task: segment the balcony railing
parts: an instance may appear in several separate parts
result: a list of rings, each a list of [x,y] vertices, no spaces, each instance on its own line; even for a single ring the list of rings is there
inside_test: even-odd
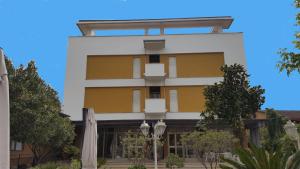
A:
[[[146,99],[145,102],[145,113],[165,113],[166,111],[166,102],[164,98],[153,98],[149,99]]]
[[[145,79],[151,80],[155,80],[155,79],[157,80],[164,79],[166,74],[164,68],[164,64],[158,63],[150,63],[145,65],[145,74],[144,72]]]

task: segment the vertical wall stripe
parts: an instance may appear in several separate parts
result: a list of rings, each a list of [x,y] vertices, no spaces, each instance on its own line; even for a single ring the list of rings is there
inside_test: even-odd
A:
[[[133,90],[133,112],[141,112],[140,108],[141,106],[140,105],[141,95],[140,90]]]
[[[178,101],[177,94],[177,90],[169,90],[170,94],[170,112],[178,112]]]
[[[141,59],[136,57],[136,58],[133,59],[133,78],[137,79],[135,78],[141,78]]]
[[[177,77],[176,62],[176,57],[169,57],[169,78],[176,78]]]

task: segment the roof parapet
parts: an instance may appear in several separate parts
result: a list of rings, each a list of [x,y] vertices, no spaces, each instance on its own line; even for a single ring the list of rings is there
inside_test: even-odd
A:
[[[225,16],[221,17],[207,17],[185,18],[161,19],[150,19],[128,20],[80,20],[76,23],[81,32],[83,36],[95,36],[95,30],[115,30],[138,29],[145,29],[145,35],[148,35],[148,29],[160,29],[160,34],[163,35],[165,28],[188,28],[203,27],[207,27],[212,28],[212,33],[221,33],[224,29],[228,29],[233,22],[233,18],[229,16]]]

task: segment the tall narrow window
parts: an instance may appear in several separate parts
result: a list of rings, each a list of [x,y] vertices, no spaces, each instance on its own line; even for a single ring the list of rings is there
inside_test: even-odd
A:
[[[176,78],[177,76],[176,61],[176,57],[169,57],[169,77],[172,78]]]
[[[136,78],[141,78],[141,62],[140,58],[134,58],[133,61],[133,78],[138,79]]]
[[[154,55],[149,55],[149,63],[160,63],[160,55],[156,54]]]
[[[160,87],[156,86],[151,86],[149,89],[149,97],[152,98],[160,98],[161,96]]]
[[[133,112],[140,112],[140,101],[141,95],[140,97],[141,93],[140,95],[140,90],[134,90],[133,93]]]
[[[178,112],[178,101],[177,94],[177,90],[169,90],[170,94],[170,112]]]

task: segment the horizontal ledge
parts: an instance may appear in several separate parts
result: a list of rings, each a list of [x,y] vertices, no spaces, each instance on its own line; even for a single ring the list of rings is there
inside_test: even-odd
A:
[[[220,17],[202,17],[188,18],[154,19],[149,19],[127,20],[78,20],[77,24],[83,35],[89,35],[89,31],[100,30],[116,30],[121,29],[119,30],[134,29],[141,29],[164,28],[180,28],[203,27],[220,27],[224,29],[228,29],[233,22],[233,18],[229,16],[224,16]]]
[[[114,113],[99,113],[95,112],[95,116],[96,120],[108,121],[111,120],[144,120],[146,117],[144,112],[136,113],[133,112],[127,113],[118,112]],[[189,119],[197,120],[201,120],[200,112],[168,112],[166,113],[165,114],[165,119],[168,120],[176,119],[177,120],[191,120]]]
[[[132,87],[147,86],[151,85],[151,80],[146,83],[145,79],[102,79],[100,80],[85,80],[84,83],[84,87]],[[154,83],[152,85],[165,86],[185,86],[204,85],[212,85],[223,80],[223,77],[210,77],[204,78],[169,78],[165,79],[163,83],[152,82]]]

